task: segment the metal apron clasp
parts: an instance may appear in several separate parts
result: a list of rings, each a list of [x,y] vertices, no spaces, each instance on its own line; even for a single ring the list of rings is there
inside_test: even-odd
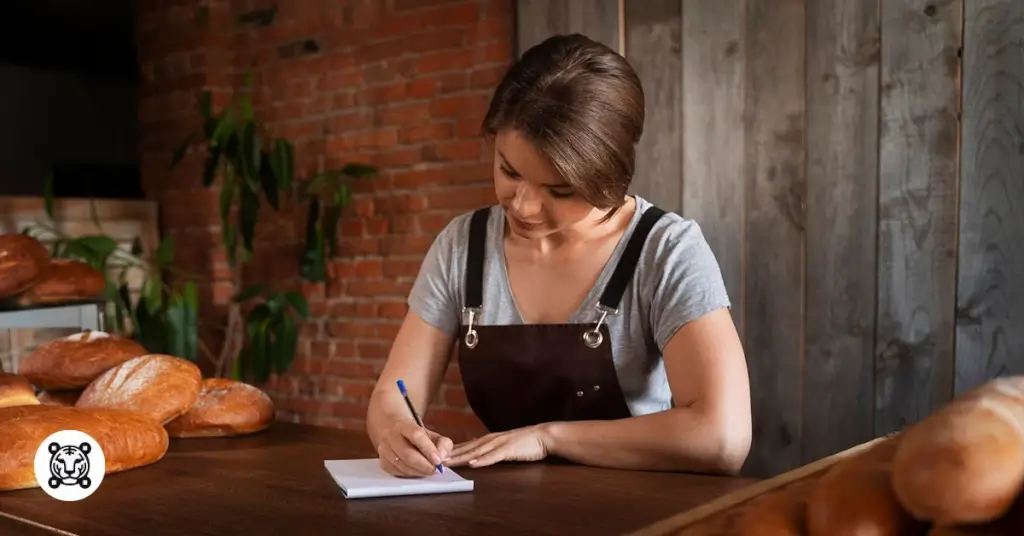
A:
[[[614,315],[618,313],[618,310],[610,308],[599,303],[595,308],[602,314],[593,329],[583,333],[583,343],[590,348],[597,348],[603,343],[603,335],[600,330],[606,319],[609,314]]]
[[[479,338],[474,326],[474,322],[481,313],[482,308],[463,308],[463,317],[468,327],[464,342],[468,348],[473,349],[478,344]]]

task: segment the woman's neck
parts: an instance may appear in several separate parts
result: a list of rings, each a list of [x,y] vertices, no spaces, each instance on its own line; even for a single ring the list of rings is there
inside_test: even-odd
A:
[[[624,232],[636,209],[636,200],[630,196],[622,206],[611,218],[605,219],[608,211],[594,209],[584,218],[571,226],[546,236],[535,239],[525,239],[508,233],[506,222],[506,239],[517,247],[530,250],[539,255],[546,256],[563,252],[573,252],[582,247],[588,247],[595,242],[607,239],[611,236],[620,236]]]

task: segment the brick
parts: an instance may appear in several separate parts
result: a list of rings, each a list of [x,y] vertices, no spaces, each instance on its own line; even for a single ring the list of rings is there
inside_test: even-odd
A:
[[[193,19],[198,0],[149,4],[138,12],[140,158],[146,194],[162,206],[162,233],[178,238],[178,267],[212,279],[200,286],[202,340],[216,351],[223,338],[217,329],[226,319],[225,302],[232,292],[231,272],[220,244],[218,194],[197,184],[204,159],[195,151],[172,173],[165,168],[171,152],[186,134],[201,126],[193,110],[199,90],[212,90],[214,108],[220,110],[240,88],[247,71],[254,81],[253,104],[262,127],[270,136],[286,138],[294,143],[297,175],[302,177],[357,161],[381,166],[381,176],[348,181],[353,198],[338,226],[339,257],[328,262],[328,281],[316,284],[300,281],[297,264],[305,231],[305,207],[261,212],[257,255],[245,272],[246,283],[268,283],[277,288],[296,288],[308,300],[311,317],[300,329],[300,353],[291,370],[264,385],[277,404],[277,419],[365,430],[366,405],[407,309],[406,300],[427,248],[455,215],[493,202],[493,149],[480,141],[480,125],[492,92],[512,60],[515,4],[509,0],[393,0],[389,2],[334,2],[315,0],[287,4],[274,25],[258,30],[241,29],[225,33],[196,29]],[[426,412],[427,423],[454,439],[468,438],[484,431],[464,400],[455,352],[435,407]],[[314,54],[281,58],[278,48],[315,39],[322,49]],[[210,20],[226,28],[241,7],[213,3]]]

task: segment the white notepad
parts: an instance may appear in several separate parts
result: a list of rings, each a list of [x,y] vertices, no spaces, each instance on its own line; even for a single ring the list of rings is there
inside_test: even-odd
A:
[[[380,467],[378,458],[371,459],[327,460],[324,463],[326,469],[341,489],[345,498],[359,498],[468,492],[474,489],[474,481],[465,479],[446,467],[443,472],[420,478],[401,478],[388,474]]]

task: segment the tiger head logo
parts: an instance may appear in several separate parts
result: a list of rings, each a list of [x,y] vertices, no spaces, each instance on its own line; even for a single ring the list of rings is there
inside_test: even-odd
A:
[[[51,454],[49,465],[51,476],[48,480],[49,486],[55,489],[61,485],[72,486],[80,486],[87,489],[92,483],[88,475],[90,464],[88,454],[92,447],[87,443],[82,443],[78,446],[70,445],[63,446],[54,442],[49,444],[48,449]]]

